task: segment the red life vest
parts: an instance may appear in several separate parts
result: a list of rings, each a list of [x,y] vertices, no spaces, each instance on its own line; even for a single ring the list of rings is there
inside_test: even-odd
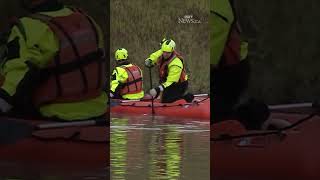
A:
[[[183,82],[186,81],[186,74],[184,62],[183,58],[180,54],[175,51],[174,50],[171,56],[170,56],[168,60],[164,60],[162,55],[161,57],[160,55],[158,62],[159,66],[159,77],[160,83],[166,82],[169,71],[168,73],[168,66],[175,58],[179,58],[182,62],[183,66],[182,73],[181,71],[179,82]]]
[[[104,50],[98,48],[99,40],[97,29],[95,25],[88,15],[77,9],[72,9],[73,13],[67,16],[55,17],[39,14],[33,14],[28,17],[39,20],[49,26],[59,40],[59,50],[45,69],[42,69],[43,75],[47,77],[38,84],[33,95],[33,102],[36,107],[44,104],[57,103],[76,102],[97,97],[101,94],[104,81],[105,67]]]
[[[125,69],[128,75],[128,77],[125,83],[121,85],[123,86],[120,91],[120,95],[131,94],[135,94],[141,92],[143,89],[143,82],[142,73],[139,67],[133,64],[129,67],[124,66],[120,66],[124,69]]]

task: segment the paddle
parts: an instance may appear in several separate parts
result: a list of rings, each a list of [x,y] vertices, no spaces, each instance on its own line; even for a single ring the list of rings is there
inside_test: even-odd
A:
[[[35,130],[52,129],[59,128],[74,127],[91,126],[107,126],[107,120],[103,118],[99,119],[97,119],[82,121],[66,122],[48,123],[40,124],[35,126]]]
[[[300,108],[311,108],[316,106],[316,104],[314,103],[298,103],[296,104],[288,104],[276,105],[272,105],[268,106],[270,110],[278,110],[285,109]]]
[[[32,124],[25,121],[22,121],[18,119],[10,118],[6,118],[8,119],[4,119],[0,120],[0,144],[5,144],[14,143],[19,140],[21,140],[28,137],[31,137],[33,132],[40,130],[51,129],[56,129],[70,127],[96,126],[106,126],[107,128],[107,120],[104,118],[88,120],[83,121],[65,122],[60,122],[46,123],[35,125]]]
[[[150,85],[150,89],[154,88],[153,87],[152,78],[152,74],[151,67],[149,67],[149,71]],[[154,106],[154,99],[152,96],[151,101],[152,115],[156,114],[155,113]]]

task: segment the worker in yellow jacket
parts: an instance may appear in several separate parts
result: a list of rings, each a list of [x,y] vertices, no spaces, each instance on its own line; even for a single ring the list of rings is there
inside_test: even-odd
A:
[[[159,85],[148,92],[154,97],[152,98],[157,98],[162,91],[161,100],[162,103],[168,103],[173,102],[180,99],[184,99],[188,102],[192,102],[194,96],[190,93],[188,93],[188,76],[186,73],[184,61],[183,57],[174,49],[176,45],[174,41],[170,39],[164,39],[161,43],[161,49],[151,54],[149,58],[145,60],[145,65],[150,68],[157,64],[159,68]]]
[[[24,7],[31,13],[27,16],[16,20],[12,26],[10,34],[7,40],[7,50],[5,61],[2,65],[0,71],[4,80],[0,87],[0,112],[17,115],[38,116],[49,118],[55,118],[63,120],[82,120],[91,118],[101,116],[105,113],[107,102],[107,95],[102,89],[105,79],[105,64],[103,35],[101,29],[93,19],[80,9],[67,7],[56,0],[30,0],[24,1]]]
[[[110,97],[113,98],[127,99],[131,100],[140,99],[144,97],[143,84],[143,75],[141,69],[136,65],[129,62],[128,57],[128,51],[123,48],[119,48],[115,53],[115,57],[117,66],[113,71],[110,84]]]
[[[234,118],[234,112],[235,106],[239,101],[240,97],[248,85],[250,68],[250,65],[247,59],[248,51],[248,44],[241,35],[241,29],[237,17],[233,0],[212,0],[210,3],[210,19],[209,23],[211,28],[211,45],[210,50],[211,70],[210,87],[213,96],[211,106],[211,110],[212,120],[216,122],[226,119]]]

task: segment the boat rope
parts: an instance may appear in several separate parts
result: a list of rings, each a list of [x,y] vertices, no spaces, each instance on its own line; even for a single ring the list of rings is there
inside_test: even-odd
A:
[[[315,116],[317,115],[317,113],[313,113],[309,115],[308,116],[303,118],[288,126],[277,130],[274,130],[265,132],[261,132],[246,134],[233,136],[226,134],[221,134],[220,137],[214,138],[210,138],[211,141],[222,141],[238,139],[242,138],[255,137],[259,136],[276,135],[285,135],[284,132],[285,131],[293,128],[311,119]]]

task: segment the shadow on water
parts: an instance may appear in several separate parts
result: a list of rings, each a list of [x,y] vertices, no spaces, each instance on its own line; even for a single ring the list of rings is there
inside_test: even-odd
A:
[[[114,115],[113,113],[111,123],[110,149],[111,165],[111,179],[121,180],[122,179],[138,180],[145,179],[182,179],[186,180],[191,179],[210,179],[210,169],[209,122],[201,122],[193,119],[185,120],[162,117],[138,116],[133,117]]]

